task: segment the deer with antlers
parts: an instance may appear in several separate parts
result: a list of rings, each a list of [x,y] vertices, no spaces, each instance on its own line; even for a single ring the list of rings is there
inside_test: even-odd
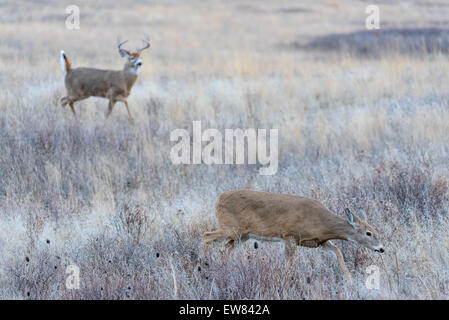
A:
[[[142,64],[140,57],[143,50],[150,47],[149,37],[146,37],[143,41],[145,45],[141,48],[136,49],[136,52],[131,53],[121,47],[127,40],[121,42],[117,40],[117,45],[120,55],[124,58],[126,58],[126,62],[122,70],[103,70],[91,68],[72,68],[70,63],[63,50],[60,54],[60,60],[62,69],[65,73],[65,86],[68,94],[60,100],[63,107],[69,104],[73,113],[76,114],[74,107],[75,102],[94,96],[109,99],[109,105],[106,117],[110,115],[116,102],[120,101],[124,103],[126,107],[130,121],[134,122],[128,104],[127,99],[136,80]]]
[[[348,281],[352,283],[352,279],[344,261],[341,251],[330,241],[334,239],[353,241],[377,252],[384,252],[384,248],[375,235],[374,229],[363,219],[355,215],[346,209],[346,219],[334,213],[315,200],[298,196],[261,192],[249,190],[236,190],[221,194],[216,205],[216,214],[220,228],[212,232],[206,232],[203,237],[205,241],[204,254],[206,253],[209,243],[216,240],[227,239],[228,254],[237,241],[243,242],[251,238],[262,240],[275,241],[284,240],[286,254],[289,259],[289,266],[291,267],[296,246],[303,246],[313,248],[322,247],[332,252],[341,264]]]

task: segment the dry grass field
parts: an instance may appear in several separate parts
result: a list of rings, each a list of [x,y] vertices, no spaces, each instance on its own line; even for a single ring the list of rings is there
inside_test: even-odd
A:
[[[54,0],[2,1],[0,8],[0,299],[448,299],[449,293],[449,165],[449,3],[442,0],[388,1],[325,0],[285,1],[73,1],[80,9],[80,30],[66,29],[66,3]],[[201,234],[218,226],[214,206],[220,192],[241,188],[302,195],[317,199],[342,216],[344,208],[363,209],[383,241],[386,251],[382,256],[347,241],[334,241],[342,250],[355,284],[348,284],[338,263],[325,250],[298,247],[292,270],[288,270],[280,243],[246,241],[225,258],[220,253],[221,244],[214,244],[204,258]],[[170,131],[179,128],[191,129],[193,120],[201,120],[204,128],[279,128],[279,168],[276,175],[261,176],[256,165],[173,165],[170,159]],[[136,123],[129,124],[125,107],[119,103],[106,121],[107,99],[91,98],[76,104],[77,118],[58,101],[65,94],[64,76],[59,64],[59,51],[64,49],[73,66],[121,69],[124,63],[115,46],[116,38],[129,39],[129,48],[139,46],[144,32],[150,35],[152,47],[142,53],[143,69],[128,100]],[[365,7],[371,3],[380,7],[380,30],[365,29]],[[74,264],[80,269],[80,289],[66,289],[66,267]],[[372,290],[365,286],[368,265],[380,267],[380,289]]]

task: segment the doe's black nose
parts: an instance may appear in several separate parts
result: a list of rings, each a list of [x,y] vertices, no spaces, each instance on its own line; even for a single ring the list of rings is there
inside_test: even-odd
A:
[[[379,252],[383,253],[385,251],[383,250],[385,249],[381,248],[380,247]]]

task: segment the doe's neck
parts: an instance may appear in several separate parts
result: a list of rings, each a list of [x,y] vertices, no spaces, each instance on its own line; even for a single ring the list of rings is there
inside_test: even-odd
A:
[[[353,238],[354,230],[353,226],[351,226],[347,220],[338,216],[334,221],[332,221],[330,228],[330,235],[332,239],[345,240],[353,241],[352,238]]]

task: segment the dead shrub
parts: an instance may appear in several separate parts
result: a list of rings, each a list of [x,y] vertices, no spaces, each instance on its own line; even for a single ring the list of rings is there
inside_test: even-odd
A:
[[[140,243],[144,235],[148,228],[149,217],[146,209],[139,205],[134,205],[136,206],[130,208],[127,204],[124,204],[122,208],[119,212],[117,221],[116,225],[118,232],[126,235],[136,244]]]

